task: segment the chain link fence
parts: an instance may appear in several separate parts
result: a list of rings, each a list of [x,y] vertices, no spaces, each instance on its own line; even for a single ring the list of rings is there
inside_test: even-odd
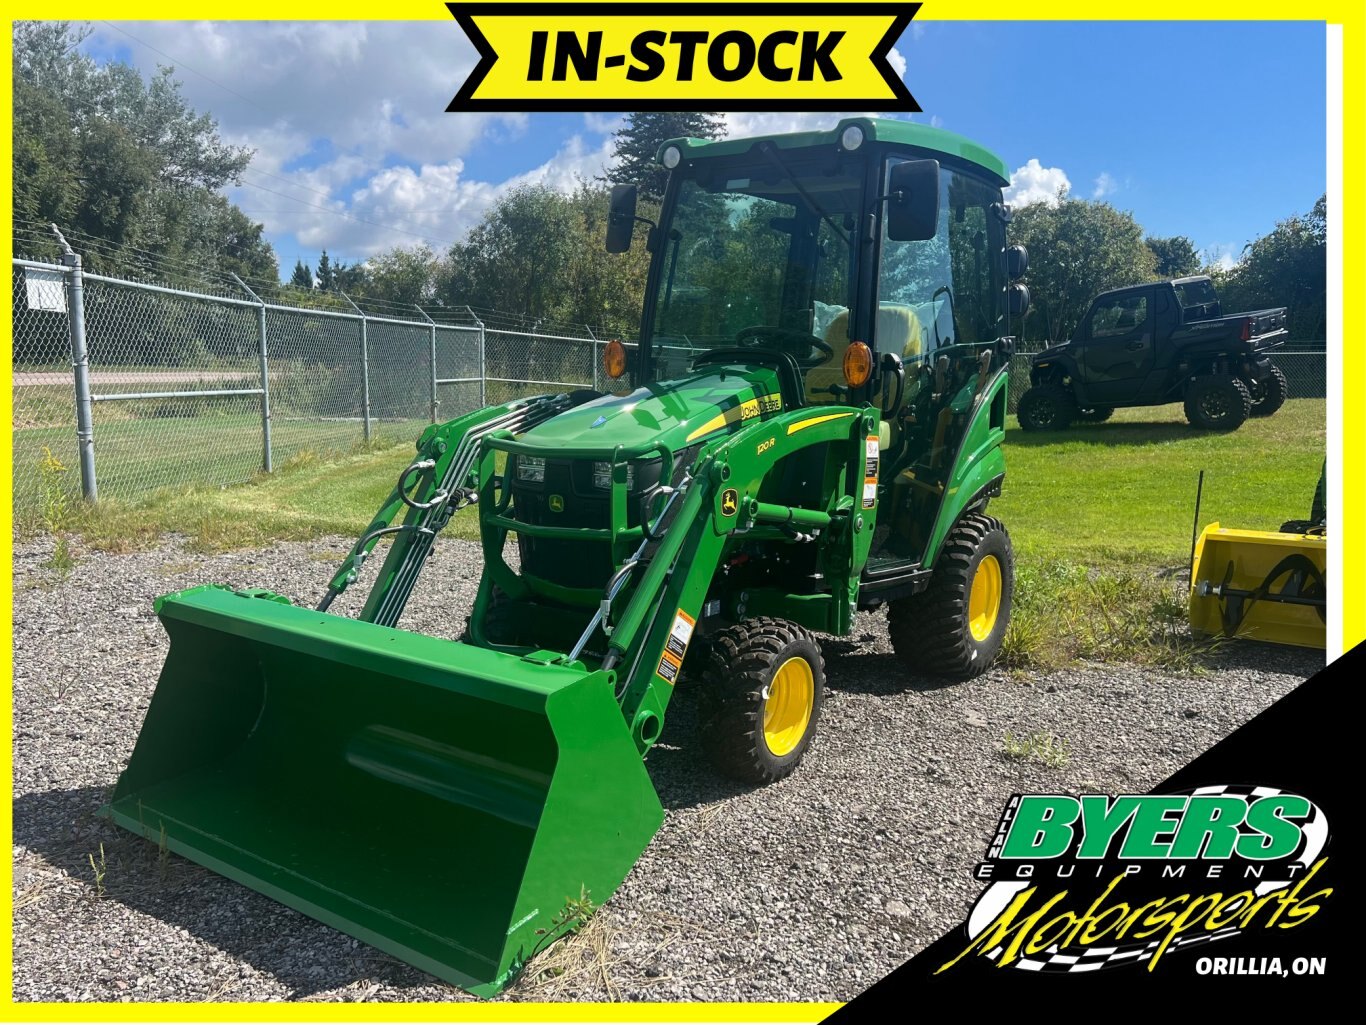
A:
[[[68,251],[63,264],[13,259],[13,503],[17,522],[40,515],[45,495],[54,487],[129,500],[167,487],[222,486],[242,482],[306,453],[347,451],[374,439],[413,439],[425,425],[528,394],[583,388],[607,390],[600,367],[604,340],[588,328],[580,335],[538,329],[507,318],[493,327],[471,311],[405,319],[362,312],[287,306],[263,301],[243,282],[238,297],[196,292],[81,272],[79,257]],[[1290,343],[1272,356],[1288,377],[1292,398],[1326,395],[1325,350],[1322,341]],[[1047,346],[1037,343],[1021,346],[1011,365],[1010,409],[1027,387],[1029,355]],[[67,471],[43,471],[47,454]]]

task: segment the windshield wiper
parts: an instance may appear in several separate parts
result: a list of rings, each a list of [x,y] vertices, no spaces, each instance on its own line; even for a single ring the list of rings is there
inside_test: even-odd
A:
[[[828,211],[818,203],[779,155],[773,144],[766,141],[759,146],[760,153],[782,173],[795,189],[806,204],[810,212],[817,214],[831,228],[847,247],[853,249],[853,243],[850,237],[834,220]]]

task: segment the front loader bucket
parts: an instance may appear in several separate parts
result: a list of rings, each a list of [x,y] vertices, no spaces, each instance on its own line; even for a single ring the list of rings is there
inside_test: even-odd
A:
[[[1198,636],[1238,637],[1320,649],[1326,647],[1326,540],[1323,535],[1226,529],[1215,523],[1206,528],[1197,541],[1191,583],[1189,614],[1192,631]]]
[[[584,893],[600,904],[617,888],[663,820],[662,810],[605,675],[303,609],[270,597],[207,587],[166,596],[157,605],[172,644],[139,738],[107,811],[118,824],[479,996],[494,995],[555,932],[568,903]]]

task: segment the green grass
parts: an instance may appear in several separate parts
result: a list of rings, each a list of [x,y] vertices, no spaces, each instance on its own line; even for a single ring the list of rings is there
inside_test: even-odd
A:
[[[1206,470],[1201,516],[1202,526],[1214,520],[1244,528],[1275,530],[1285,520],[1307,516],[1325,454],[1325,402],[1319,399],[1290,400],[1275,416],[1248,420],[1238,431],[1218,434],[1195,431],[1186,424],[1179,405],[1118,411],[1106,424],[1076,427],[1063,432],[1024,433],[1010,420],[1005,449],[1007,474],[1003,495],[992,504],[992,513],[1006,522],[1017,550],[1023,560],[1036,563],[1068,562],[1105,570],[1166,571],[1185,567],[1188,556],[1198,473]]]
[[[221,507],[228,518],[250,516],[249,506],[256,500],[269,507],[275,490],[288,494],[287,503],[306,499],[294,491],[294,472],[228,491],[222,486],[251,480],[261,470],[261,448],[247,440],[260,437],[259,413],[199,417],[167,417],[97,422],[95,452],[102,506],[106,497],[112,513],[136,510],[148,519],[149,529],[184,530],[161,511],[167,501],[178,510],[185,504],[177,499],[192,497],[192,506]],[[48,447],[68,469],[71,489],[79,488],[77,450],[72,427],[19,430],[13,433],[14,507],[20,524],[31,520],[41,500],[38,468]],[[294,420],[281,418],[273,423],[273,450],[277,470],[300,458],[313,463],[319,454],[344,456],[362,446],[360,422],[349,420]],[[409,446],[426,424],[388,421],[375,423],[372,448],[382,449],[395,444]],[[325,508],[316,510],[327,523],[366,523],[368,512],[340,520]],[[328,489],[324,473],[313,486]],[[187,488],[196,489],[187,495],[165,493]],[[142,495],[132,501],[121,501],[119,495]],[[316,511],[301,508],[306,519]]]
[[[96,506],[82,506],[73,524],[87,545],[98,549],[120,551],[149,546],[167,532],[186,534],[192,547],[207,550],[258,547],[275,540],[305,540],[330,535],[358,535],[393,487],[399,473],[415,457],[410,435],[415,432],[380,432],[371,446],[346,453],[301,451],[269,476],[261,475],[249,483],[227,488],[201,487],[166,489],[135,501],[103,500]],[[477,537],[477,520],[467,512],[454,517],[446,530],[456,536]]]

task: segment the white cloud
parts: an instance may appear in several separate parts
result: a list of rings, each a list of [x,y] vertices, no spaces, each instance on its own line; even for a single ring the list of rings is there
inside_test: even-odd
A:
[[[1239,263],[1243,247],[1234,241],[1224,243],[1213,243],[1205,247],[1201,252],[1202,265],[1215,267],[1225,271],[1230,270]]]
[[[942,118],[937,115],[931,115],[929,122],[930,126],[936,128],[942,128],[944,123]]]
[[[896,47],[892,47],[889,51],[888,56],[888,62],[899,78],[904,79],[907,71],[907,62],[904,56]]]
[[[1015,208],[1019,208],[1041,202],[1056,207],[1060,192],[1065,195],[1071,188],[1071,183],[1065,172],[1060,167],[1044,167],[1038,158],[1030,158],[1024,165],[1016,169],[1011,176],[1010,184],[1003,194],[1006,202]]]
[[[1100,199],[1111,195],[1120,190],[1120,183],[1108,172],[1103,171],[1094,181],[1094,189],[1092,195],[1093,199]]]

